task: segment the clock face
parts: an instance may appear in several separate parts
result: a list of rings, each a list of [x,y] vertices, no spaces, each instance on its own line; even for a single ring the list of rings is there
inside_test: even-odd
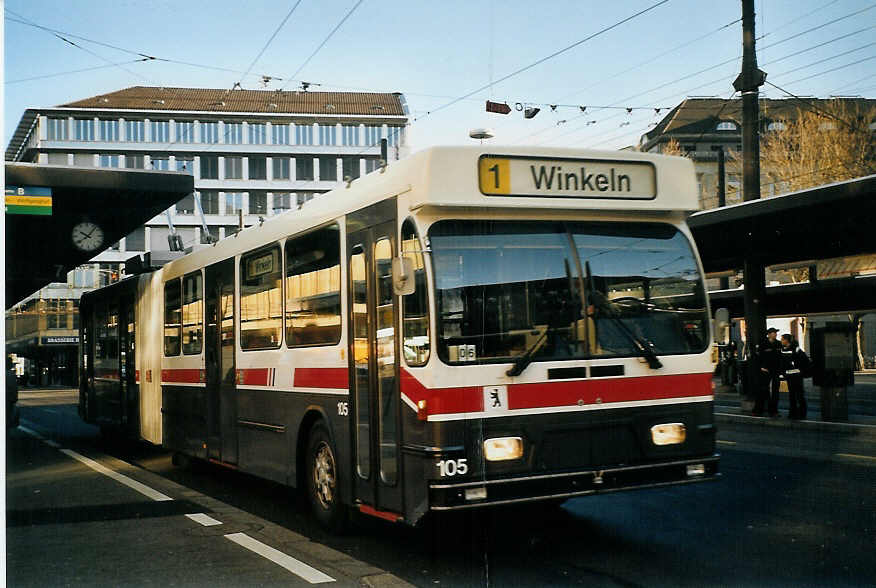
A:
[[[94,223],[89,221],[85,221],[77,224],[73,227],[72,234],[72,240],[74,245],[78,248],[83,251],[89,252],[98,250],[102,245],[104,241],[104,234],[102,229]]]

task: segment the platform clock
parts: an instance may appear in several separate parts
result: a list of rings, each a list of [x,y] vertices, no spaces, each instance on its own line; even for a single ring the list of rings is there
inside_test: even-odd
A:
[[[73,228],[71,237],[74,245],[79,249],[86,252],[90,252],[98,250],[104,244],[104,233],[102,228],[94,222],[88,221],[83,221],[76,224]]]

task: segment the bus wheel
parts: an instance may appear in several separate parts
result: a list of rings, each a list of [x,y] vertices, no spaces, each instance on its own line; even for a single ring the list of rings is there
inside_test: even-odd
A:
[[[326,527],[335,532],[342,532],[347,527],[347,510],[341,503],[339,493],[339,484],[336,452],[327,431],[323,425],[318,422],[311,431],[308,445],[306,471],[307,491],[312,511],[319,522]]]

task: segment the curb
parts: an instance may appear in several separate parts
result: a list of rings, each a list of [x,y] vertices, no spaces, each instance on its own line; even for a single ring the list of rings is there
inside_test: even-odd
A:
[[[742,424],[781,429],[791,429],[862,435],[876,439],[876,425],[872,425],[856,423],[849,423],[814,421],[809,420],[791,421],[786,418],[773,418],[757,417],[738,414],[715,412],[715,422]]]

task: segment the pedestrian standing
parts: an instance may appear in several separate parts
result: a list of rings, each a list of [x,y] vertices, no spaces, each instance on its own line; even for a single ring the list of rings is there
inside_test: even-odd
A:
[[[788,385],[790,407],[788,415],[790,419],[805,419],[807,410],[803,385],[803,379],[808,376],[810,365],[809,359],[805,352],[801,349],[791,335],[786,333],[781,336],[782,350],[782,369],[783,375]]]
[[[781,344],[777,339],[778,330],[770,327],[767,331],[767,339],[760,344],[757,351],[761,375],[759,388],[753,413],[754,416],[763,416],[765,403],[770,417],[778,417],[779,388],[781,371]]]

